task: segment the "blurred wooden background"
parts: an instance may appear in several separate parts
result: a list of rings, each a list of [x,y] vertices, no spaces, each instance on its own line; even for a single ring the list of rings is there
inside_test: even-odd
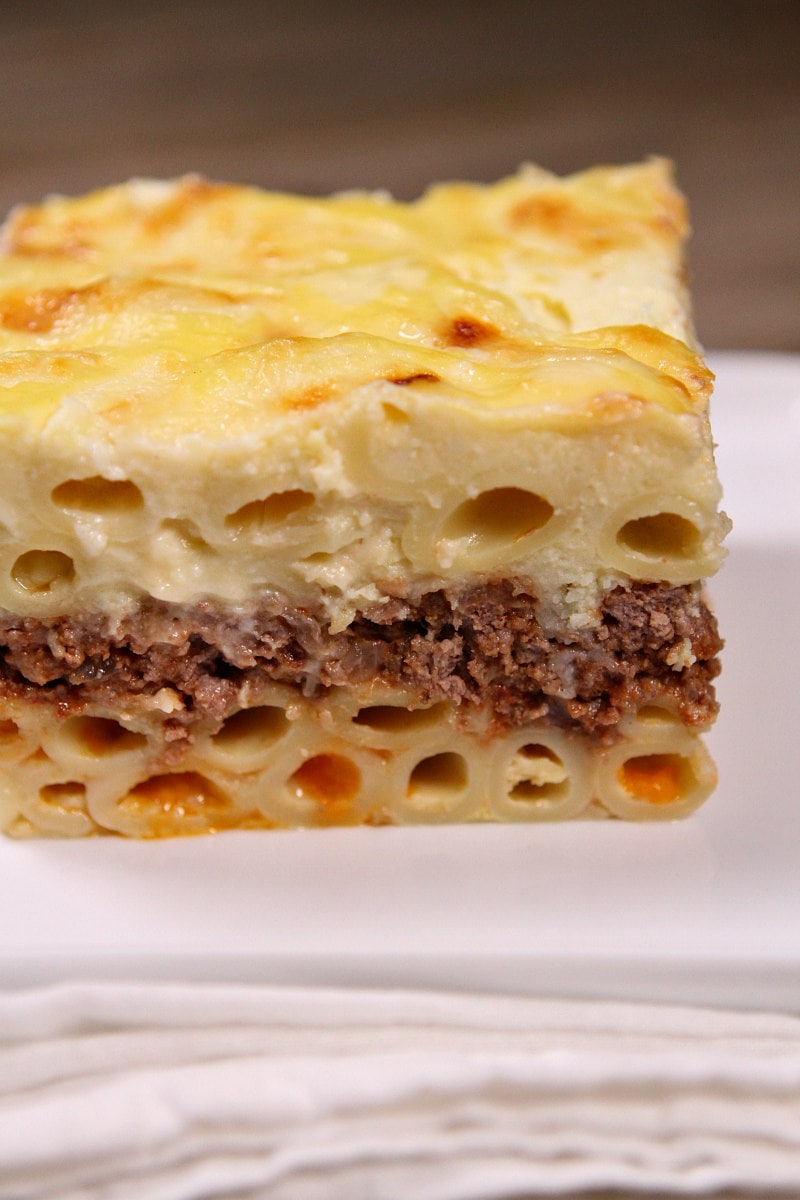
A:
[[[193,169],[217,177],[317,193],[350,186],[385,187],[408,199],[438,178],[492,179],[529,159],[560,172],[657,153],[676,159],[680,183],[691,199],[695,232],[690,251],[698,329],[706,346],[800,350],[800,4],[795,0],[673,0],[666,4],[601,0],[450,0],[361,3],[255,0],[144,0],[116,3],[0,0],[0,210],[51,191],[73,192],[136,175],[167,176]]]

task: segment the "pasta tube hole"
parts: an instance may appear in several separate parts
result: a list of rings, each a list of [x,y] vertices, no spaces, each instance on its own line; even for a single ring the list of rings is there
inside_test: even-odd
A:
[[[509,764],[506,777],[509,797],[514,800],[527,801],[544,801],[562,798],[568,787],[568,773],[562,761],[549,747],[536,743],[523,745],[515,754]]]
[[[194,554],[201,554],[208,553],[211,549],[208,543],[202,536],[194,522],[179,518],[167,518],[159,525],[159,532],[168,535],[181,549]]]
[[[348,825],[359,822],[362,818],[357,815],[355,804],[361,785],[361,771],[353,761],[341,754],[325,753],[310,758],[293,773],[289,780],[289,785],[298,799],[310,801],[316,805],[316,818],[320,825]]]
[[[486,491],[458,506],[446,521],[441,534],[447,540],[463,540],[471,547],[479,549],[516,543],[528,535],[544,527],[553,515],[555,509],[546,499],[535,493],[516,487],[501,487]]]
[[[353,719],[354,723],[379,732],[402,733],[436,725],[440,722],[446,706],[442,703],[427,708],[413,709],[392,705],[375,705],[360,709]]]
[[[421,759],[413,769],[410,775],[408,785],[408,795],[411,799],[424,802],[434,802],[447,799],[463,791],[468,785],[468,771],[467,764],[463,756],[454,752],[443,752]]]
[[[671,804],[685,797],[697,782],[689,760],[684,756],[677,754],[657,753],[632,757],[624,762],[619,769],[618,778],[621,785],[635,799],[654,805]]]
[[[400,426],[409,424],[410,420],[410,416],[405,410],[390,402],[384,402],[382,406],[383,415],[386,422],[391,425]]]
[[[672,711],[660,705],[649,704],[642,707],[636,713],[637,719],[644,722],[649,725],[661,725],[680,724],[680,718]]]
[[[81,783],[72,781],[45,785],[39,789],[39,801],[48,808],[65,813],[85,812],[86,787]]]
[[[133,815],[156,816],[181,819],[186,818],[206,817],[210,823],[226,815],[231,806],[229,798],[206,777],[196,772],[155,775],[136,785],[116,803],[118,808]]]
[[[295,513],[307,508],[313,504],[315,499],[313,493],[300,489],[292,489],[272,494],[263,499],[255,500],[246,504],[225,519],[226,527],[236,533],[249,533],[256,532],[261,528],[277,525]]]
[[[294,772],[289,781],[298,796],[308,798],[322,805],[352,801],[358,792],[361,781],[361,773],[356,764],[346,757],[338,754],[320,754],[308,759]]]
[[[115,516],[135,512],[142,508],[144,501],[140,490],[131,480],[108,480],[98,475],[90,478],[79,480],[68,480],[54,488],[50,496],[56,505],[66,510],[87,513],[102,516]]]
[[[7,719],[5,720],[0,720],[0,751],[5,748],[9,747],[16,742],[20,735],[19,728],[13,720]]]
[[[212,739],[217,745],[233,753],[247,753],[279,739],[287,730],[289,723],[286,713],[281,707],[264,705],[242,710],[228,717],[221,728]]]
[[[81,752],[97,758],[115,755],[119,753],[140,750],[146,745],[147,740],[144,735],[127,729],[114,719],[91,716],[77,716],[69,719],[62,728],[61,735],[62,740],[71,744]]]
[[[15,561],[11,569],[11,579],[25,592],[45,593],[58,586],[67,584],[73,579],[75,574],[73,560],[67,555],[59,551],[34,549],[21,554]]]
[[[620,546],[645,557],[654,559],[675,558],[682,559],[694,557],[699,551],[701,542],[699,530],[692,522],[676,513],[664,512],[653,515],[643,516],[626,522],[617,533],[617,541]]]

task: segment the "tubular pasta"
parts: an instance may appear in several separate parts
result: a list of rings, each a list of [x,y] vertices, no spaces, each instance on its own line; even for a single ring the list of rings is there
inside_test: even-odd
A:
[[[580,740],[553,729],[523,731],[506,740],[496,760],[495,773],[491,783],[492,815],[498,820],[554,820],[571,818],[581,814],[592,796],[591,781],[591,756]]]
[[[716,768],[705,746],[668,713],[662,717],[650,710],[644,719],[629,721],[627,736],[604,756],[597,774],[597,797],[612,815],[627,819],[671,819],[686,816],[695,809],[710,795],[717,783]]]
[[[713,788],[714,770],[698,738],[715,720],[719,638],[703,585],[722,563],[725,532],[708,412],[712,379],[695,344],[681,264],[687,213],[664,160],[557,177],[531,166],[493,185],[437,185],[412,204],[358,191],[311,201],[193,177],[139,181],[14,211],[0,241],[0,826],[15,835],[154,837],[292,826],[667,817],[690,812]]]
[[[23,784],[10,809],[19,811],[34,832],[71,837],[107,832],[146,838],[235,828],[472,821],[549,821],[596,815],[599,806],[608,815],[630,819],[665,819],[686,815],[705,799],[715,784],[715,771],[707,752],[668,709],[650,706],[640,717],[625,719],[621,739],[598,757],[590,739],[553,728],[526,728],[490,740],[459,726],[456,709],[443,703],[410,711],[401,705],[362,705],[354,711],[368,720],[354,721],[352,701],[331,708],[323,721],[314,706],[291,701],[302,712],[290,721],[275,692],[268,697],[273,703],[240,710],[226,722],[234,732],[229,750],[219,749],[220,734],[204,737],[169,770],[159,770],[159,734],[134,733],[129,744],[110,718],[85,715],[52,725],[36,752],[18,731],[19,747],[5,761],[17,761],[15,776]]]

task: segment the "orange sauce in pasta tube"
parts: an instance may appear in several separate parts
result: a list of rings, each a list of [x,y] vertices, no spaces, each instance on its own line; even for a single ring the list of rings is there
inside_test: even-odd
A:
[[[245,826],[249,828],[269,827],[270,823],[266,822],[255,813],[238,812],[227,796],[209,780],[194,771],[154,776],[137,785],[116,805],[123,814],[144,820],[144,837],[165,838],[173,836],[209,833]]]
[[[623,787],[637,799],[653,804],[666,804],[673,803],[681,797],[684,781],[684,764],[681,756],[664,754],[654,754],[630,758],[621,767],[618,773],[618,777]]]
[[[360,819],[354,809],[354,803],[361,784],[361,772],[351,760],[339,754],[325,753],[309,759],[294,773],[292,780],[299,796],[304,796],[314,801],[318,807],[317,818],[321,825],[359,823]]]

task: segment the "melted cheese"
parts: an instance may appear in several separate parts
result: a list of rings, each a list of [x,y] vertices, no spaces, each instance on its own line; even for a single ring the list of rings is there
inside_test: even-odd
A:
[[[0,265],[0,453],[7,493],[0,501],[0,606],[44,613],[64,604],[68,584],[76,604],[146,591],[177,601],[214,593],[235,601],[273,584],[299,596],[322,591],[343,619],[399,579],[511,568],[535,575],[544,591],[589,612],[592,596],[626,572],[682,582],[716,569],[722,532],[707,413],[711,377],[694,347],[680,267],[687,216],[666,162],[655,160],[638,166],[592,170],[562,180],[531,166],[495,185],[444,184],[410,204],[364,192],[311,200],[188,177],[173,182],[135,181],[75,199],[58,197],[11,214],[2,234]],[[554,515],[545,531],[496,540],[450,536],[464,500],[506,494],[525,488]],[[683,550],[655,564],[613,540],[619,525],[664,512],[691,526]],[[237,512],[276,512],[296,492],[310,502],[283,520],[238,527]],[[137,510],[121,514],[109,488],[117,480],[139,498]],[[61,501],[88,488],[95,498],[81,507]],[[253,536],[270,560],[265,562],[242,551]],[[47,585],[57,554],[70,564]]]
[[[600,169],[561,179],[532,167],[494,185],[444,184],[410,204],[363,192],[310,200],[188,178],[170,182],[135,181],[75,199],[57,197],[11,214],[0,241],[0,606],[17,623],[58,621],[66,672],[81,660],[70,641],[75,613],[112,626],[149,597],[190,607],[196,619],[218,603],[229,620],[220,650],[242,677],[223,721],[211,705],[180,746],[173,736],[186,700],[178,677],[88,699],[6,697],[0,721],[0,827],[78,837],[101,831],[152,837],[230,828],[454,820],[565,818],[596,809],[638,818],[680,816],[705,798],[715,777],[695,733],[665,713],[636,720],[611,749],[551,725],[492,732],[482,711],[462,719],[450,700],[419,709],[420,698],[376,679],[314,695],[261,679],[247,648],[259,607],[321,613],[334,633],[385,599],[512,577],[536,598],[539,623],[560,638],[598,624],[600,597],[631,578],[692,584],[717,569],[724,532],[707,409],[712,380],[693,343],[680,262],[687,218],[666,162]],[[565,645],[553,659],[567,705],[576,693]],[[686,640],[667,661],[676,675],[695,661]],[[353,644],[370,661],[369,640]]]
[[[5,227],[0,285],[0,404],[20,410],[16,384],[35,384],[27,394],[40,419],[54,411],[66,391],[79,388],[88,406],[103,412],[115,391],[127,393],[132,423],[157,435],[163,424],[145,408],[148,392],[171,390],[172,437],[178,425],[189,433],[219,418],[198,396],[221,397],[230,380],[228,401],[273,411],[303,407],[308,395],[327,400],[358,383],[423,371],[449,381],[476,403],[541,403],[541,391],[518,386],[545,361],[564,368],[559,391],[569,409],[588,398],[582,371],[570,383],[570,360],[613,352],[667,373],[665,386],[649,399],[674,404],[673,376],[688,388],[687,408],[707,395],[708,376],[692,352],[670,340],[692,341],[678,272],[686,217],[663,161],[638,167],[590,171],[562,181],[531,167],[494,186],[441,185],[410,205],[376,194],[348,194],[323,200],[305,199],[189,178],[169,183],[137,181],[77,199],[58,198],[14,213]]]

